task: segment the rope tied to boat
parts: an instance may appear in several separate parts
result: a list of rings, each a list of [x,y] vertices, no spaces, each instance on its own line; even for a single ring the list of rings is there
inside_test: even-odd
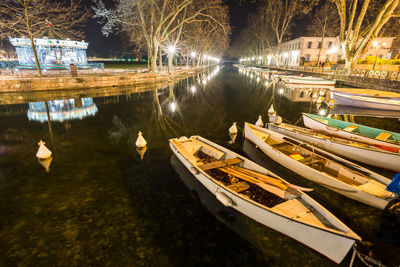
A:
[[[369,267],[376,267],[374,266],[383,267],[388,267],[380,262],[380,261],[373,258],[367,255],[363,254],[357,250],[357,246],[355,243],[353,246],[353,254],[350,262],[349,267],[352,267],[354,262],[355,255],[357,255],[357,256],[363,264]]]

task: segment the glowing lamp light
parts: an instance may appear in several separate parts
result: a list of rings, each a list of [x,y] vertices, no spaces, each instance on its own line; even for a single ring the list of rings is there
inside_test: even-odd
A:
[[[328,50],[328,53],[337,53],[338,51],[338,47],[336,46],[332,46],[331,49]]]
[[[206,79],[203,79],[202,84],[205,85],[206,85],[207,81]]]
[[[385,41],[383,44],[382,42],[382,46],[385,47],[386,45]]]
[[[256,58],[252,57],[251,60],[254,61],[255,59]]]
[[[193,57],[191,58],[196,57],[196,52],[191,52],[191,57]]]
[[[176,49],[174,46],[170,45],[169,47],[168,45],[168,53],[172,54],[175,53]]]
[[[173,101],[170,105],[170,108],[172,112],[175,112],[176,110],[176,105]]]
[[[265,83],[266,88],[267,86],[268,88],[269,83],[267,80]]]
[[[193,85],[191,88],[192,93],[195,93],[196,91],[196,87]]]
[[[288,57],[288,53],[284,53],[283,55],[285,59],[286,58]]]
[[[373,47],[377,47],[378,46],[378,42],[377,41],[373,41],[372,45]]]
[[[262,56],[258,56],[260,57],[257,59],[262,60]]]
[[[280,89],[279,92],[279,94],[283,94],[284,90],[282,89]]]
[[[325,116],[326,114],[326,110],[325,109],[321,109],[319,112],[320,117],[321,116]]]
[[[258,83],[260,81],[260,77],[257,77],[256,81],[257,80]]]

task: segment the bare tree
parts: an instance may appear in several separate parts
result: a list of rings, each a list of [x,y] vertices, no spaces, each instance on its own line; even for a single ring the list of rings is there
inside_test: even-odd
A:
[[[374,39],[377,37],[384,26],[394,14],[395,9],[399,6],[399,0],[385,0],[380,2],[368,0],[364,0],[362,3],[358,3],[358,0],[334,0],[339,14],[340,22],[340,32],[339,37],[346,60],[345,68],[352,68],[357,58],[367,50],[371,45]]]
[[[318,0],[267,0],[261,7],[263,11],[263,15],[262,19],[264,27],[262,30],[266,30],[270,29],[274,36],[274,43],[271,43],[267,38],[267,45],[271,51],[275,50],[275,53],[271,53],[276,63],[279,67],[279,60],[281,52],[281,46],[284,39],[287,35],[292,25],[293,18],[296,16],[303,15],[309,13],[312,9],[318,2]],[[276,44],[276,50],[273,48]]]
[[[197,22],[203,22],[223,28],[227,26],[222,23],[217,18],[220,13],[227,12],[226,7],[222,4],[222,0],[120,0],[114,9],[108,9],[102,1],[98,0],[94,8],[95,13],[94,17],[98,18],[104,24],[102,32],[106,35],[115,31],[124,31],[129,34],[134,33],[139,33],[146,42],[148,55],[151,61],[151,70],[156,72],[156,60],[158,53],[161,44],[169,40],[173,42],[170,38],[170,36],[179,32],[185,24]]]
[[[88,17],[88,12],[82,11],[81,3],[72,1],[68,4],[64,2],[57,2],[50,0],[3,0],[0,3],[0,36],[13,36],[24,37],[30,39],[33,52],[39,76],[42,76],[41,68],[39,62],[35,45],[34,38],[39,38],[49,32],[56,33],[70,38],[81,37],[83,33],[79,29],[82,24]]]
[[[319,47],[319,51],[317,60],[319,68],[320,64],[320,57],[323,43],[325,36],[331,36],[329,37],[336,36],[339,32],[339,17],[337,16],[336,7],[332,2],[325,2],[321,7],[316,10],[315,14],[311,23],[308,28],[308,31],[312,33],[315,36],[321,37],[321,44]]]

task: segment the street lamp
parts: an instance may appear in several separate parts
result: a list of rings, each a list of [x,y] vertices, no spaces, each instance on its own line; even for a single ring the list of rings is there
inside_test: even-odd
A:
[[[285,52],[283,55],[283,57],[285,58],[286,64],[286,68],[288,65],[288,53]]]
[[[375,49],[376,47],[376,53],[372,69],[373,70],[375,69],[376,61],[378,56],[379,50],[380,47],[378,42],[377,41],[373,41],[372,45]],[[385,47],[386,45],[386,44],[384,41],[382,44],[382,47]]]
[[[169,46],[168,47],[168,53],[170,54],[174,54],[176,50],[175,46],[171,45]]]
[[[192,63],[192,67],[194,65],[194,61],[197,54],[195,53],[197,52],[192,51],[194,52],[191,52]]]

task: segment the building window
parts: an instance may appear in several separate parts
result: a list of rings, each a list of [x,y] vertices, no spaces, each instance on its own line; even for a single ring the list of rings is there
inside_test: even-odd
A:
[[[331,48],[332,46],[332,42],[328,42],[328,48]]]
[[[312,46],[312,42],[308,42],[308,48],[311,48]]]
[[[318,42],[318,47],[319,49],[322,48],[322,42]]]

